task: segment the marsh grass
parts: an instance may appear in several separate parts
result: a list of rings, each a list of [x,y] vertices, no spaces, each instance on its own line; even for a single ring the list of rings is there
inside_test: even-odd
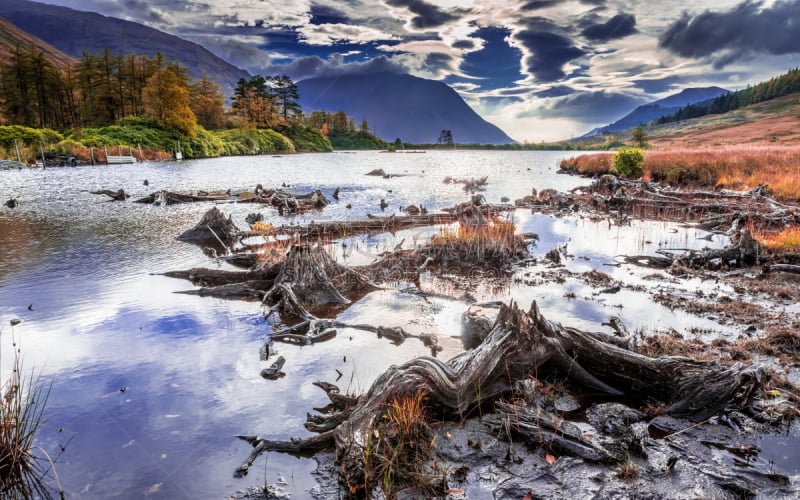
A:
[[[768,185],[772,196],[780,200],[791,201],[800,200],[800,148],[773,146],[733,146],[719,149],[692,149],[650,150],[645,152],[643,177],[656,181],[677,184],[695,184],[700,186],[741,190],[748,190],[763,184]],[[612,155],[608,153],[598,153],[579,156],[563,160],[560,165],[564,169],[584,175],[600,175],[612,172]]]
[[[421,389],[412,394],[400,394],[390,396],[384,406],[380,416],[370,430],[365,451],[365,482],[364,489],[368,494],[375,487],[380,489],[384,498],[395,498],[400,491],[405,490],[428,497],[432,495],[436,486],[434,482],[434,472],[427,468],[436,439],[430,427],[428,405],[424,390]],[[351,487],[351,492],[361,490]]]
[[[50,469],[44,467],[47,461],[52,469],[53,464],[46,452],[34,445],[34,439],[43,422],[44,413],[50,393],[51,386],[45,384],[33,372],[27,376],[23,375],[20,350],[17,345],[13,339],[14,355],[12,370],[9,376],[0,380],[0,389],[2,393],[0,404],[0,497],[5,498],[31,498],[36,497],[51,498],[50,494],[43,481]]]
[[[431,239],[428,250],[435,255],[445,255],[461,259],[465,262],[497,263],[502,264],[507,263],[510,258],[520,255],[526,248],[525,242],[519,235],[515,234],[515,226],[513,222],[497,219],[492,219],[487,224],[475,226],[460,224],[454,232],[444,227],[440,233]]]
[[[769,250],[787,252],[796,252],[800,251],[800,227],[791,227],[775,234],[764,234],[758,235],[758,239],[761,244]]]

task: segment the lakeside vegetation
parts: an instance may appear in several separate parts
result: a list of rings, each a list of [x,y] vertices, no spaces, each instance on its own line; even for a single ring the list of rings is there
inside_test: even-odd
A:
[[[329,139],[317,128],[309,126],[297,103],[297,85],[287,76],[258,76],[239,81],[227,108],[220,87],[206,77],[192,81],[178,61],[167,61],[159,54],[152,58],[133,54],[115,55],[107,50],[101,55],[86,54],[72,67],[60,68],[48,61],[41,50],[17,48],[7,62],[0,65],[0,120],[0,145],[5,156],[32,163],[41,157],[41,150],[74,157],[84,161],[104,161],[105,148],[118,148],[146,160],[166,159],[179,150],[185,158],[195,158],[237,155],[332,151],[333,147]]]
[[[767,185],[771,194],[777,199],[787,201],[800,201],[800,152],[797,148],[777,146],[736,146],[716,149],[689,150],[685,149],[644,151],[642,174],[643,179],[676,184],[686,184],[704,187],[746,190],[762,185]],[[560,165],[563,170],[582,175],[593,176],[612,173],[614,155],[610,153],[597,153],[577,156],[562,160]]]

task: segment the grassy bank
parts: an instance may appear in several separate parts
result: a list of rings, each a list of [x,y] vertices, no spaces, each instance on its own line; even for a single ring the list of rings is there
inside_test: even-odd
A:
[[[643,178],[678,185],[696,185],[704,187],[746,190],[766,183],[772,196],[783,201],[800,201],[800,148],[776,146],[732,146],[718,149],[698,149],[654,150],[645,152]],[[570,158],[561,161],[561,169],[583,175],[599,175],[611,172],[613,153],[595,153]]]
[[[86,162],[105,162],[106,150],[109,155],[134,155],[138,160],[157,161],[173,158],[175,151],[180,150],[184,158],[209,158],[223,156],[265,154],[279,154],[299,152],[326,152],[334,150],[330,141],[316,130],[300,124],[292,124],[277,130],[250,127],[207,130],[201,126],[196,127],[192,137],[177,132],[161,129],[151,120],[144,118],[126,118],[113,125],[103,127],[79,129],[65,134],[47,129],[35,129],[19,126],[0,126],[0,157],[17,160],[17,153],[23,162],[33,164],[40,156],[40,151],[75,157]]]

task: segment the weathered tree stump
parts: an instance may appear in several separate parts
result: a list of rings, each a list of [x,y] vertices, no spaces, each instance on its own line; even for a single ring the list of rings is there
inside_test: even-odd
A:
[[[335,262],[320,245],[299,244],[291,246],[282,264],[273,285],[265,294],[264,304],[274,304],[267,315],[276,310],[304,320],[317,320],[312,311],[341,308],[351,303],[351,299],[377,288],[366,277],[355,271]]]
[[[201,245],[220,246],[218,245],[227,246],[235,242],[239,234],[239,230],[230,217],[226,218],[224,214],[215,206],[205,213],[201,220],[195,227],[184,232],[177,239]]]

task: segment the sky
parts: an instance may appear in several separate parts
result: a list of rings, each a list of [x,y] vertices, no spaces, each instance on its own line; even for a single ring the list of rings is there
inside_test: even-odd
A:
[[[661,2],[641,0],[335,0],[39,0],[48,3],[135,21],[201,44],[210,51],[255,75],[287,74],[297,81],[311,77],[390,70],[442,81],[454,88],[474,110],[519,142],[553,141],[577,136],[622,117],[637,106],[688,88],[716,85],[733,91],[768,79],[800,65],[800,0],[673,0]]]

